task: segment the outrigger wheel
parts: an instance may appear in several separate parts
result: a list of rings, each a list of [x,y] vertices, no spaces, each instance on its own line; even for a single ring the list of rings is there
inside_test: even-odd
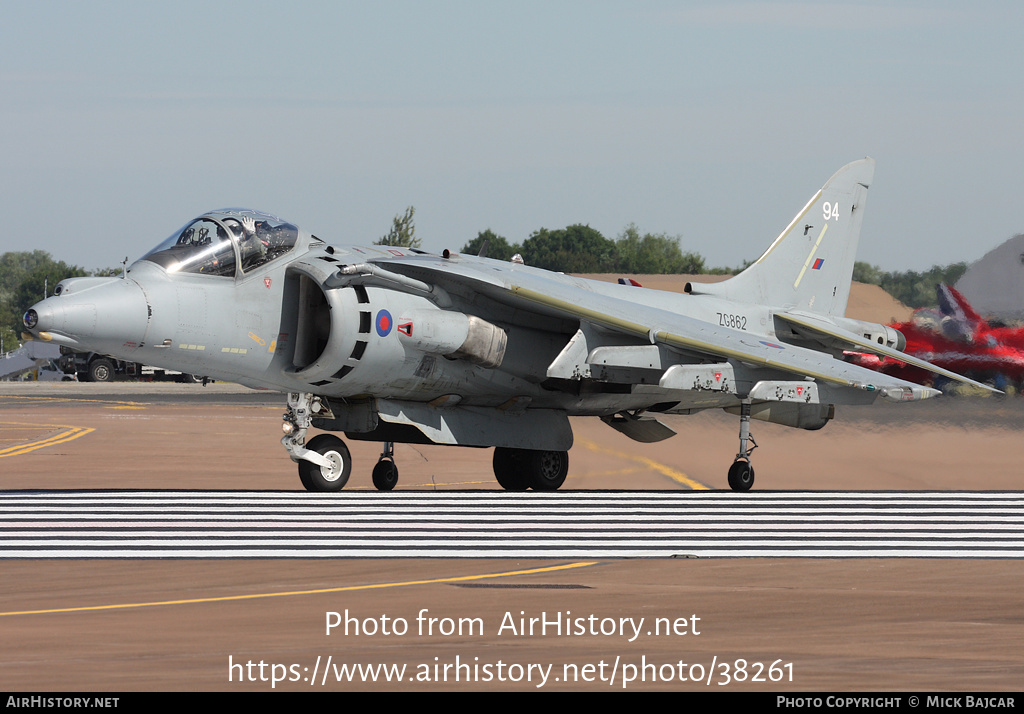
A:
[[[737,460],[731,466],[728,473],[728,481],[732,490],[739,491],[747,491],[752,487],[754,480],[754,470],[750,462],[746,460]]]

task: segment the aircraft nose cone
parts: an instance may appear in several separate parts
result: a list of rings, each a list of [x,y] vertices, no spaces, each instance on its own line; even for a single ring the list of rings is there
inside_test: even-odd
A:
[[[136,347],[143,341],[148,324],[149,310],[143,291],[134,281],[118,278],[103,280],[87,279],[56,296],[47,298],[31,307],[23,317],[23,325],[37,338],[76,348],[108,353],[118,352],[126,344]]]
[[[25,328],[34,335],[46,340],[50,333],[59,322],[63,322],[62,313],[59,319],[56,312],[53,298],[48,298],[35,305],[24,313],[22,322]]]

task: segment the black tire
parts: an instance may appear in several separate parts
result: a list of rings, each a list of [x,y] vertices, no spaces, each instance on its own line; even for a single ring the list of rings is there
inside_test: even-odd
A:
[[[300,479],[304,487],[309,491],[328,492],[339,491],[345,486],[350,476],[352,463],[349,451],[341,439],[331,434],[320,434],[312,439],[306,444],[306,448],[325,456],[333,462],[333,468],[323,467],[310,461],[302,460],[298,461],[298,467]]]
[[[182,373],[177,377],[177,381],[181,383],[200,383],[203,381],[203,377],[198,375],[190,374],[186,373]]]
[[[372,472],[372,480],[375,487],[380,491],[389,491],[394,489],[398,481],[399,476],[396,464],[391,459],[381,459],[375,466]]]
[[[533,451],[529,460],[529,482],[534,491],[553,491],[558,489],[564,482],[567,476],[569,467],[568,453],[564,451]]]
[[[527,470],[528,466],[527,451],[519,449],[514,449],[503,447],[496,447],[493,456],[493,468],[496,479],[503,489],[510,491],[524,491],[529,487],[528,474]]]
[[[754,470],[749,461],[740,460],[733,463],[728,472],[728,482],[733,491],[746,491],[750,490],[754,482]]]
[[[113,362],[109,359],[101,358],[92,361],[89,366],[89,381],[96,382],[110,382],[114,380],[115,370]]]

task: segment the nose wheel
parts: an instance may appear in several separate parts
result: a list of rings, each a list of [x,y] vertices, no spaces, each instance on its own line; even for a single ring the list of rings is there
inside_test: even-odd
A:
[[[310,491],[341,491],[350,477],[352,463],[349,450],[341,439],[330,434],[321,434],[310,440],[306,446],[309,450],[321,455],[327,463],[321,464],[306,460],[299,460],[298,465],[300,479],[304,487]]]

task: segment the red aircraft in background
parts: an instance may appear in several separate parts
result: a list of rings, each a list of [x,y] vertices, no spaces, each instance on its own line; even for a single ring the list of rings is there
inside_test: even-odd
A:
[[[1010,384],[1020,387],[1024,379],[1024,327],[994,327],[976,312],[955,288],[940,283],[937,287],[939,309],[925,308],[916,310],[908,322],[891,324],[906,337],[905,353],[982,382],[988,382],[1001,389]],[[933,374],[890,357],[862,353],[844,352],[848,361],[906,380],[929,384]]]

